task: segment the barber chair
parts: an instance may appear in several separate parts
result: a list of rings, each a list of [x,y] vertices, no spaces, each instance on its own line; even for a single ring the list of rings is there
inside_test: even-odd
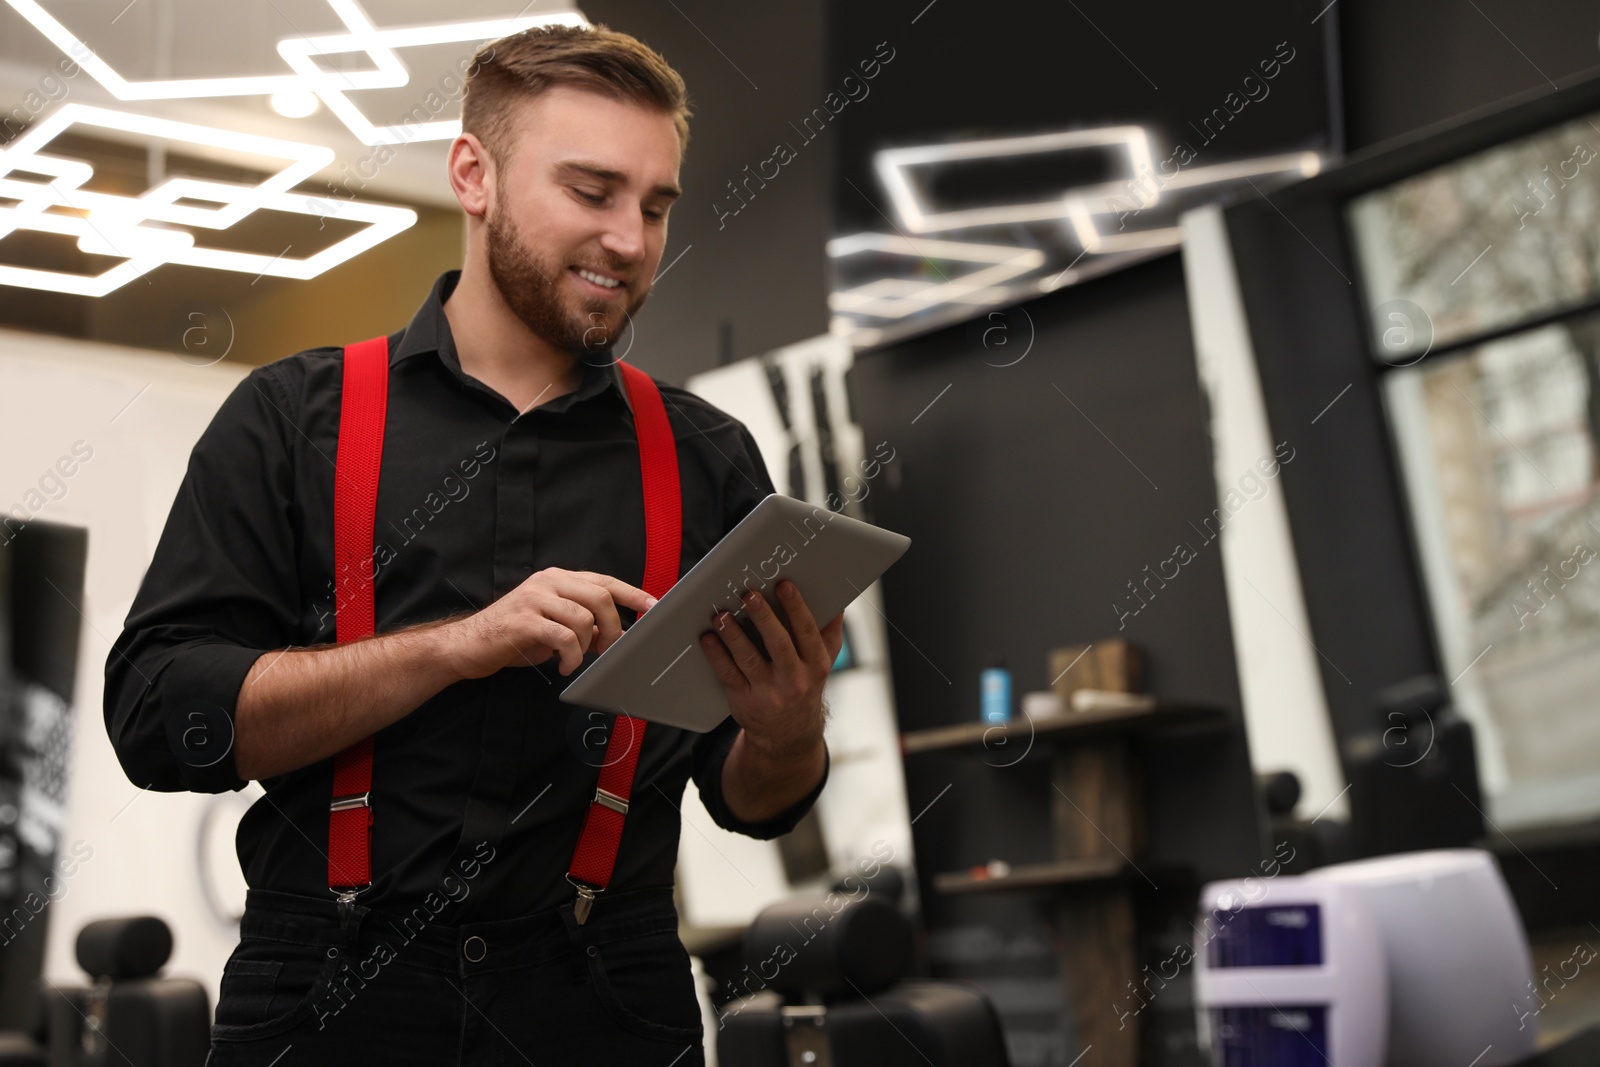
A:
[[[1451,705],[1448,687],[1436,676],[1421,675],[1378,692],[1377,713],[1370,728],[1343,743],[1343,761],[1350,784],[1350,836],[1355,856],[1367,857],[1411,851],[1469,847],[1486,835],[1473,728]]]
[[[22,1032],[0,1032],[0,1067],[47,1067],[48,1062],[44,1048],[29,1034]]]
[[[137,1067],[203,1067],[209,1051],[210,1003],[203,985],[190,979],[159,977],[172,949],[172,934],[164,920],[148,916],[95,921],[84,926],[76,941],[76,960],[95,982],[91,987],[62,988],[49,1002],[49,1067],[98,1067],[103,1064]]]
[[[997,1012],[980,989],[961,983],[902,979],[913,959],[913,931],[909,919],[880,892],[873,891],[852,900],[832,892],[827,898],[784,901],[762,910],[745,933],[742,950],[745,967],[735,983],[741,990],[720,1012],[716,1054],[721,1067],[889,1067],[899,1064],[928,1064],[934,1067],[1010,1067]]]
[[[33,996],[28,1002],[10,1005],[11,1028],[0,1032],[0,1067],[48,1067],[46,1048],[48,1014],[45,1001],[46,989],[42,983],[35,982],[32,987]]]

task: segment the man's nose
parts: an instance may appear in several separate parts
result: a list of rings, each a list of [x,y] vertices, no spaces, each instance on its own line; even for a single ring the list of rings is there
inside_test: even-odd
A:
[[[619,259],[632,263],[639,261],[644,256],[645,244],[643,217],[638,212],[624,209],[618,212],[602,236],[601,241],[602,247]]]

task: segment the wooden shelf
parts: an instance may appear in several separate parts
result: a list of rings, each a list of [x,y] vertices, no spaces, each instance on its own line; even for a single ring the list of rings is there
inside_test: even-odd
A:
[[[1002,725],[978,721],[906,732],[900,735],[902,754],[909,755],[923,752],[1028,742],[1030,736],[1038,741],[1068,743],[1103,734],[1184,727],[1215,728],[1227,723],[1226,712],[1218,706],[1163,704],[1150,709],[1126,709],[1062,713],[1039,719],[1020,717]]]
[[[1065,887],[1120,880],[1127,870],[1127,864],[1119,858],[1062,861],[1012,866],[1007,874],[997,876],[973,871],[940,872],[933,876],[934,889],[947,894],[966,894],[1053,887]]]
[[[1225,738],[1238,717],[1229,707],[1174,701],[1140,691],[1143,655],[1132,645],[1114,638],[1095,643],[1051,650],[1049,669],[1056,676],[1051,690],[1065,705],[1058,713],[994,724],[971,720],[899,734],[902,758],[921,753],[946,753],[964,760],[976,754],[991,766],[1010,766],[1031,757],[1036,771],[1048,771],[1048,786],[1031,773],[1024,784],[1040,792],[1029,815],[1048,811],[1051,859],[1013,865],[1001,862],[939,873],[925,867],[929,893],[956,905],[960,896],[976,903],[979,894],[1032,894],[1050,911],[1053,930],[1064,947],[1060,968],[1065,1002],[1081,1047],[1093,1049],[1097,1067],[1134,1067],[1141,1061],[1138,1024],[1103,1007],[1118,1002],[1139,978],[1141,931],[1136,887],[1144,880],[1136,867],[1148,841],[1145,756],[1155,739],[1173,746]],[[957,767],[945,767],[934,780],[921,773],[940,768],[907,763],[907,776],[945,790]],[[956,827],[935,831],[926,823],[917,828],[923,835],[952,832]],[[968,831],[981,842],[966,855],[982,854],[982,830]],[[975,783],[990,776],[974,771]]]

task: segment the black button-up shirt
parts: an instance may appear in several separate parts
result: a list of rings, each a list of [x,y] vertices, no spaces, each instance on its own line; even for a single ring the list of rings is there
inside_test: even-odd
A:
[[[231,751],[233,713],[243,680],[256,659],[272,650],[334,643],[333,484],[342,384],[342,347],[310,349],[252,370],[226,400],[196,445],[142,587],[107,660],[104,711],[111,742],[130,781],[144,789],[211,792],[242,789]],[[390,336],[389,392],[374,542],[376,624],[380,633],[486,606],[544,567],[596,571],[640,586],[644,567],[644,510],[637,438],[620,372],[606,361],[584,361],[580,388],[519,415],[512,403],[462,370],[443,308],[461,272],[443,273],[407,328]],[[505,919],[571,900],[567,871],[594,791],[612,716],[558,702],[566,683],[553,660],[451,685],[376,735],[373,780],[372,887],[360,899],[366,907],[405,912],[429,898],[450,902],[436,920],[448,923]],[[720,772],[739,727],[731,716],[706,735],[651,723],[645,734],[610,890],[672,884],[681,824],[679,806],[691,774],[709,814],[724,828],[766,840],[793,829],[827,781],[778,817],[754,825],[735,818],[722,797]],[[746,426],[683,388],[659,384],[677,445],[683,508],[680,576],[774,488]],[[236,847],[248,886],[327,898],[327,841],[332,759],[262,781],[266,791],[240,822]]]

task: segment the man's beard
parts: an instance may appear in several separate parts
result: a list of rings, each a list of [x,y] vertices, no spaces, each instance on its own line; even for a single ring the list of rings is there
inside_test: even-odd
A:
[[[561,299],[560,286],[568,272],[567,265],[538,258],[503,211],[496,211],[493,218],[488,218],[487,253],[489,272],[503,300],[532,333],[555,347],[580,357],[591,357],[605,353],[616,344],[632,314],[637,311],[648,294],[641,295],[625,308],[619,302],[601,297],[580,298],[576,308],[569,308]]]

